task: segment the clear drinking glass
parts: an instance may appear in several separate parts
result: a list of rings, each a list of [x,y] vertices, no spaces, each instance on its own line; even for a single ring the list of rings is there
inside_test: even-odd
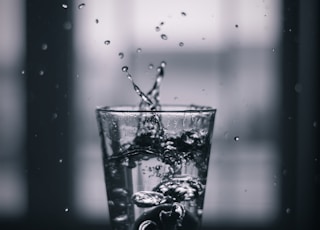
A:
[[[105,179],[109,210],[112,229],[141,229],[200,229],[203,208],[213,129],[216,110],[208,107],[190,105],[192,106],[161,106],[161,110],[142,110],[138,107],[122,106],[97,108],[96,113],[101,138]]]

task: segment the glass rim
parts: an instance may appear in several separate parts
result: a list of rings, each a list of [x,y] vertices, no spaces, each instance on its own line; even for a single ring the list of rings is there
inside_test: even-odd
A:
[[[179,105],[171,104],[173,105],[168,105],[164,104],[166,105],[161,105],[161,110],[150,110],[140,109],[139,106],[127,105],[104,106],[98,106],[96,109],[97,112],[111,112],[132,113],[142,113],[140,112],[147,113],[194,113],[207,112],[216,113],[217,109],[213,108],[210,106],[201,106],[192,104],[188,105],[184,105],[178,104]]]

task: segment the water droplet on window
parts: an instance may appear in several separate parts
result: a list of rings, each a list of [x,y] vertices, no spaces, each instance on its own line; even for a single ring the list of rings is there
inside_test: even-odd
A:
[[[66,4],[62,4],[62,8],[67,9],[68,7],[68,5]]]
[[[85,3],[82,3],[78,5],[78,9],[81,9],[85,7]]]
[[[168,39],[167,35],[163,34],[161,34],[161,37],[163,40],[167,40]]]
[[[181,41],[179,44],[180,47],[183,47],[184,45],[183,41],[182,43]]]
[[[288,214],[292,213],[291,212],[291,210],[292,209],[288,208],[284,211]]]
[[[234,141],[239,141],[240,140],[239,136],[235,136],[234,139]]]
[[[39,73],[40,76],[44,76],[44,73],[46,73],[42,70],[40,70]]]
[[[119,52],[118,55],[120,58],[121,59],[125,58],[124,57],[124,53],[123,52]]]
[[[159,32],[161,30],[159,26],[156,26],[155,29],[156,32]]]
[[[239,28],[239,25],[237,24],[234,26],[237,28]]]
[[[141,47],[140,49],[139,47],[136,51],[137,53],[141,53],[142,51]]]
[[[150,69],[150,70],[154,68],[154,65],[153,64],[149,64],[148,68]]]
[[[182,17],[183,16],[187,16],[186,12],[181,12]]]
[[[129,69],[127,66],[123,66],[122,68],[122,72],[128,72],[128,68]]]
[[[105,46],[106,45],[108,45],[112,42],[109,40],[108,40],[104,41]]]
[[[69,212],[69,208],[65,208],[64,210],[65,212]]]
[[[48,45],[45,43],[43,43],[41,47],[43,51],[44,50],[47,50],[48,49]]]

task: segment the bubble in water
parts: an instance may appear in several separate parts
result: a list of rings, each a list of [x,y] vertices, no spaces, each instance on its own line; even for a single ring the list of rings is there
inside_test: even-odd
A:
[[[239,141],[240,139],[240,137],[239,136],[235,136],[234,139],[234,141]]]
[[[109,40],[105,40],[104,43],[106,45],[108,45],[112,42]]]
[[[137,53],[141,53],[142,51],[141,47],[140,49],[139,47],[136,51]]]
[[[128,66],[123,66],[122,68],[122,72],[128,72],[128,68],[129,70]]]
[[[183,16],[187,16],[186,12],[181,12],[182,17]]]
[[[139,226],[138,230],[151,230],[155,229],[153,230],[159,229],[157,224],[153,221],[151,220],[146,220],[142,222]]]
[[[82,3],[78,5],[78,9],[80,9],[84,8],[86,4],[84,3]]]
[[[41,47],[43,51],[44,50],[47,50],[48,49],[48,45],[45,43],[43,43]]]
[[[114,222],[123,222],[127,220],[128,218],[129,217],[125,214],[118,216],[113,219]]]
[[[62,8],[67,9],[68,7],[68,5],[66,4],[62,4]]]
[[[115,196],[120,197],[126,197],[128,195],[128,191],[126,189],[122,188],[116,188],[112,190],[112,194]]]
[[[165,202],[166,200],[163,194],[158,192],[152,191],[140,191],[133,194],[131,200],[139,207],[149,207],[156,206]]]
[[[183,42],[179,42],[179,46],[182,47],[184,46],[184,43]]]
[[[123,52],[119,52],[118,55],[120,58],[121,59],[125,58],[124,57],[124,53]]]
[[[197,178],[193,178],[189,176],[185,176],[181,175],[162,182],[153,189],[153,191],[160,192],[166,196],[172,197],[171,198],[175,201],[187,201],[195,199],[197,197],[202,194],[204,190],[204,186]]]
[[[168,38],[166,34],[161,34],[161,38],[164,40],[167,40]]]

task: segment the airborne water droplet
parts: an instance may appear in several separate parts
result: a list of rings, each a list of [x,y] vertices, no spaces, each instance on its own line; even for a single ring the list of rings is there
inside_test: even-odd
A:
[[[141,53],[142,51],[141,47],[140,49],[139,47],[136,51],[137,53]]]
[[[181,12],[182,17],[183,16],[187,16],[188,15],[184,12]]]
[[[316,128],[318,124],[317,125],[317,121],[314,121],[313,123],[313,127]]]
[[[166,34],[161,34],[161,38],[164,40],[167,40],[168,38]]]
[[[162,61],[160,65],[162,68],[165,68],[167,64],[165,61]]]
[[[64,210],[65,212],[69,212],[69,208],[65,208]]]
[[[85,7],[85,3],[82,3],[78,5],[78,9],[81,9]]]
[[[45,43],[43,43],[41,47],[43,51],[44,50],[47,50],[48,49],[48,45]]]
[[[127,66],[123,66],[122,68],[122,72],[128,72],[128,67]]]
[[[59,159],[59,163],[63,163],[63,159],[61,159],[63,158]]]
[[[183,47],[184,45],[183,41],[182,43],[181,41],[179,44],[180,47]]]
[[[235,27],[238,28],[240,26],[237,24],[235,24]]]
[[[290,214],[291,210],[292,209],[288,208],[284,211],[288,214]]]
[[[96,24],[100,23],[99,22],[99,19],[95,19]]]
[[[43,76],[44,75],[44,71],[42,70],[40,70],[39,73],[40,76]]]
[[[62,4],[62,7],[65,9],[69,8],[68,7],[68,5],[66,4]]]
[[[234,139],[234,141],[239,141],[240,139],[240,137],[239,136],[235,136]]]
[[[104,41],[105,46],[106,45],[108,45],[112,42],[109,40],[108,40]]]
[[[159,32],[161,30],[159,26],[156,26],[155,29],[156,32]]]
[[[118,53],[118,55],[120,58],[121,59],[125,58],[124,57],[124,53],[123,52],[119,52],[121,53]]]
[[[150,69],[150,70],[154,68],[154,65],[153,64],[149,64],[148,68]]]
[[[23,76],[25,74],[25,70],[22,70],[21,73]]]

